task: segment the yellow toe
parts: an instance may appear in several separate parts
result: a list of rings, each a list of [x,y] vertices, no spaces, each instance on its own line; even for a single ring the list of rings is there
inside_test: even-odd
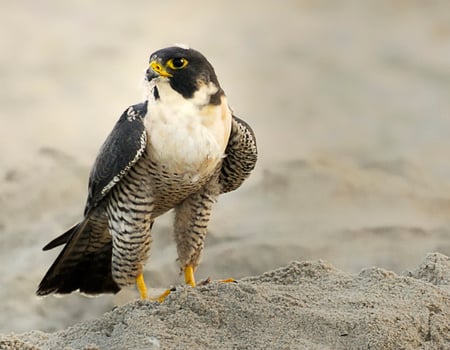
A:
[[[150,297],[149,300],[152,301],[156,301],[160,303],[162,303],[165,299],[172,291],[171,289],[168,289],[165,291],[160,295],[156,297]]]
[[[219,283],[237,283],[237,281],[236,280],[232,278],[230,278],[226,279],[218,280]]]

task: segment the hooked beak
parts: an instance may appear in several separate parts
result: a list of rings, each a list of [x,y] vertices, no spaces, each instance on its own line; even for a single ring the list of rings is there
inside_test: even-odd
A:
[[[150,63],[146,73],[146,76],[149,81],[159,76],[166,77],[172,77],[173,75],[168,72],[167,71],[163,66],[163,65],[158,62],[154,60],[150,62]]]

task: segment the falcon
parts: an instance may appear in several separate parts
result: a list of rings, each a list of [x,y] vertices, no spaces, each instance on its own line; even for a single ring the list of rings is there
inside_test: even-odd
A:
[[[87,200],[82,221],[46,245],[42,250],[48,250],[61,245],[65,245],[39,285],[37,295],[78,291],[88,294],[116,293],[122,288],[135,283],[142,299],[147,299],[147,290],[143,275],[143,270],[149,254],[151,243],[151,229],[155,219],[169,210],[174,209],[174,234],[180,267],[184,275],[186,284],[196,287],[194,273],[197,268],[204,245],[213,205],[219,195],[237,189],[254,169],[257,158],[257,148],[254,133],[248,124],[234,115],[228,104],[226,96],[219,83],[213,67],[199,51],[182,46],[174,46],[159,50],[151,54],[145,77],[147,98],[144,102],[131,106],[125,110],[102,146],[90,174]]]

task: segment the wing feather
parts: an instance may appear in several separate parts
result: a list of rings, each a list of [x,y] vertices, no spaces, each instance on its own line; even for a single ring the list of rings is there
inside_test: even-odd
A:
[[[257,148],[255,135],[251,127],[244,121],[233,115],[231,132],[225,152],[226,156],[223,161],[219,178],[219,182],[222,187],[221,193],[224,193],[232,191],[238,188],[250,174],[255,167],[257,159]]]
[[[147,141],[147,135],[143,120],[147,112],[147,100],[146,102],[129,107],[122,115],[102,146],[90,174],[89,183],[88,197],[85,209],[85,215],[101,201],[109,192],[127,173],[131,168],[141,157],[145,150]]]

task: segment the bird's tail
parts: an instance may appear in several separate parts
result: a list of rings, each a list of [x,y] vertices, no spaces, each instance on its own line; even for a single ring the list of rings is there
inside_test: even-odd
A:
[[[80,226],[81,222],[72,227],[67,231],[54,239],[41,249],[44,251],[50,250],[54,248],[63,244],[67,243]]]
[[[113,281],[111,270],[111,263],[112,245],[111,241],[108,242],[94,250],[89,244],[91,229],[88,216],[83,221],[76,225],[60,236],[53,240],[44,247],[43,250],[48,250],[63,244],[66,244],[61,252],[40,283],[36,293],[41,296],[53,293],[58,293],[65,294],[79,289],[82,292],[89,294],[112,293],[118,292],[121,288]]]

